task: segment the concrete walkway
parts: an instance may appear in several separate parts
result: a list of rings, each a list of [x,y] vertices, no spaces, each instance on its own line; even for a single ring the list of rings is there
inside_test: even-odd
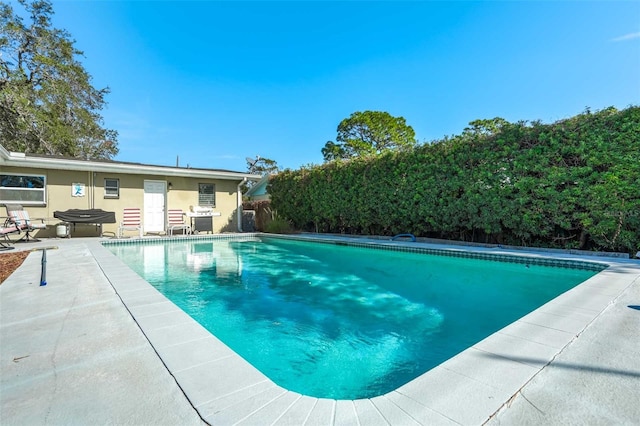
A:
[[[566,349],[557,356],[555,360],[530,381],[488,424],[493,425],[640,425],[640,279],[634,285],[628,288]]]
[[[39,286],[42,252],[34,251],[20,268],[0,286],[0,425],[76,424],[197,425],[204,423],[131,314],[96,260],[90,248],[99,239],[79,238],[67,240],[50,239],[38,243],[16,244],[18,251],[53,246],[47,252],[47,286]],[[543,368],[504,405],[490,418],[486,415],[484,422],[503,425],[542,424],[638,424],[640,417],[640,360],[638,353],[640,338],[640,261],[622,261],[615,267],[626,274],[625,283],[612,290],[599,286],[593,289],[598,294],[610,292],[611,302],[547,365]],[[439,398],[448,397],[452,409],[464,412],[474,404],[463,395],[438,389]],[[395,413],[402,413],[411,424],[439,424],[419,421],[422,416],[408,408],[409,398],[404,403],[388,407]],[[510,352],[508,346],[494,352],[479,344],[473,356],[499,357]],[[509,363],[546,365],[547,360],[518,358],[508,353]],[[339,413],[334,411],[331,423],[342,426]],[[412,399],[413,410],[427,409]],[[386,423],[409,424],[390,420],[382,410]],[[458,419],[447,424],[474,424]],[[392,403],[395,399],[387,397],[378,402]],[[468,372],[468,380],[475,382],[474,373]],[[510,373],[496,371],[495,376]]]
[[[202,421],[138,327],[91,255],[84,238],[15,244],[18,250],[57,246],[47,251],[47,286],[40,286],[42,251],[32,252],[20,268],[0,286],[0,425],[79,425],[102,424],[129,425],[202,425]]]

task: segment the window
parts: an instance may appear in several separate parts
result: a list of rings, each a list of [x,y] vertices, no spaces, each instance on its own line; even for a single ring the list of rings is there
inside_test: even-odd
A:
[[[215,207],[215,185],[208,183],[199,183],[198,200],[198,204],[201,206],[206,206]]]
[[[30,175],[24,174],[20,175],[0,174],[0,203],[16,203],[30,205],[42,205],[46,204],[46,176],[40,175]]]
[[[104,198],[119,198],[119,179],[105,178],[104,183]]]

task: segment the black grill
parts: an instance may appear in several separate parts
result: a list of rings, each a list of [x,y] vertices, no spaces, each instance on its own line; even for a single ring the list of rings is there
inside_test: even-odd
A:
[[[112,223],[116,223],[115,212],[110,212],[99,209],[71,209],[64,211],[55,211],[53,217],[69,223],[89,223],[93,224]]]

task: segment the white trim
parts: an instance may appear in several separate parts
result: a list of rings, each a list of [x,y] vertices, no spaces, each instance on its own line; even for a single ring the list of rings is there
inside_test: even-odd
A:
[[[106,199],[119,199],[120,197],[120,179],[118,178],[106,177],[104,178],[103,189],[103,198]],[[115,189],[117,193],[115,195],[107,193],[107,189]],[[115,187],[107,185],[107,181],[113,181],[117,182]]]
[[[247,178],[244,178],[237,186],[237,205],[236,209],[237,215],[237,228],[238,232],[243,232],[242,223],[242,218],[243,214],[242,212],[243,198],[241,188],[242,184],[246,182]]]
[[[33,192],[42,192],[43,196],[43,201],[35,200],[18,200],[2,199],[0,194],[0,204],[17,204],[33,206],[46,206],[48,197],[47,186],[47,173],[24,173],[8,172],[4,171],[0,171],[0,175],[10,176],[41,177],[43,178],[43,188],[34,188],[12,187],[9,186],[5,187],[0,185],[0,189]]]
[[[143,198],[142,219],[142,225],[143,233],[152,232],[162,232],[166,231],[167,215],[167,192],[168,184],[166,180],[150,179],[144,179],[143,184]],[[155,213],[151,210],[149,210],[148,199],[148,194],[162,194],[162,210],[161,215],[155,216],[153,217],[158,219],[161,217],[162,226],[157,229],[150,229],[151,224],[149,219],[151,213]],[[148,184],[162,184],[162,192],[147,192]]]
[[[209,169],[199,169],[149,165],[123,162],[104,162],[92,160],[63,159],[61,158],[28,156],[22,153],[9,152],[0,144],[0,165],[20,167],[82,171],[113,173],[122,173],[142,175],[153,175],[195,177],[226,180],[241,180],[245,179],[260,180],[260,175],[239,172]]]

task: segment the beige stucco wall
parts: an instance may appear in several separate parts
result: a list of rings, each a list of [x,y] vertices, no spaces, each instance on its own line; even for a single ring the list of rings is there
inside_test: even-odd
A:
[[[213,212],[219,212],[221,216],[213,218],[214,232],[237,231],[237,186],[240,181],[236,181],[157,175],[138,175],[119,173],[87,172],[63,170],[47,170],[43,169],[1,166],[0,174],[31,174],[46,176],[46,205],[24,205],[32,218],[44,218],[48,226],[46,231],[39,231],[39,235],[45,237],[55,236],[55,225],[61,221],[53,217],[54,212],[72,209],[84,209],[95,208],[115,212],[117,224],[103,224],[103,232],[108,233],[115,233],[122,218],[122,212],[125,207],[137,207],[144,210],[144,180],[166,181],[167,190],[165,198],[165,209],[181,209],[186,212],[193,206],[198,205],[198,191],[199,183],[214,183],[216,191],[216,205]],[[104,184],[105,178],[118,179],[120,186],[119,198],[105,198]],[[77,225],[71,236],[98,235],[98,229],[91,225]],[[75,182],[85,184],[85,197],[72,197],[72,186]],[[3,206],[0,215],[5,216],[6,212]]]

